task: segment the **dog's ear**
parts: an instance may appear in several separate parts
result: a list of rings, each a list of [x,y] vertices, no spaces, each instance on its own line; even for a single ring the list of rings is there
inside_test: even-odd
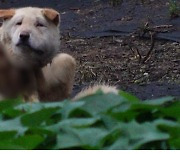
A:
[[[43,15],[51,21],[57,26],[59,25],[60,19],[60,15],[57,11],[53,9],[46,8],[42,10]]]
[[[5,20],[10,18],[14,16],[15,12],[15,9],[2,9],[4,10],[0,10],[0,19],[1,19]]]

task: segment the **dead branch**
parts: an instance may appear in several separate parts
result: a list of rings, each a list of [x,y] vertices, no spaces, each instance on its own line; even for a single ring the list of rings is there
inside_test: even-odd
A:
[[[142,63],[148,62],[146,61],[150,58],[150,54],[151,55],[155,45],[155,38],[158,33],[163,33],[168,32],[174,30],[173,27],[173,25],[161,25],[150,27],[148,22],[146,22],[144,26],[135,31],[131,33],[123,39],[122,44],[127,45],[128,45],[130,49],[133,53],[133,54],[137,54],[139,58],[139,62]],[[138,38],[143,38],[146,36],[144,35],[150,36],[151,42],[150,48],[147,53],[145,57],[143,58],[138,48],[134,43],[134,41]]]
[[[150,56],[155,44],[155,37],[156,33],[150,33],[151,37],[151,46],[148,52],[144,58],[142,62],[143,63],[145,63],[150,57]]]
[[[134,46],[135,50],[135,52],[132,46],[129,46],[131,51],[135,54],[137,54],[139,59],[139,62],[141,62],[142,57],[140,53],[138,48]]]

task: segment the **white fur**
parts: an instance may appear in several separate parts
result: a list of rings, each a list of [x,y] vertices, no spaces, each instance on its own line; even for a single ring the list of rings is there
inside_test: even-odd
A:
[[[59,27],[46,19],[44,15],[42,13],[42,9],[38,8],[30,7],[25,7],[27,8],[23,8],[17,9],[15,11],[15,15],[11,18],[3,22],[1,33],[1,41],[7,47],[9,52],[11,52],[7,54],[11,54],[12,60],[16,65],[19,64],[19,66],[25,66],[29,67],[35,65],[39,65],[39,63],[37,62],[45,63],[49,62],[59,51],[60,42]],[[30,37],[29,41],[30,47],[31,45],[33,49],[38,50],[44,51],[45,54],[41,55],[37,55],[35,52],[37,51],[31,51],[31,48],[22,47],[17,45],[19,41],[20,36],[19,38],[21,32],[26,32],[30,33]],[[42,26],[37,26],[37,22],[44,23],[42,24],[46,26],[40,27]],[[18,21],[23,23],[21,25],[17,25]]]
[[[83,90],[74,97],[73,100],[77,100],[84,97],[94,94],[99,90],[101,90],[103,93],[108,94],[106,93],[111,93],[118,94],[118,89],[116,87],[107,85],[93,85],[95,86],[91,86]]]

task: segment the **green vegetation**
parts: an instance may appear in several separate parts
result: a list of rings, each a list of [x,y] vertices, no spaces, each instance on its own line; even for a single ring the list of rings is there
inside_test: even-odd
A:
[[[177,2],[175,1],[177,0],[170,0],[169,3],[169,11],[171,18],[179,17],[180,11],[180,9]]]
[[[180,100],[175,99],[172,97],[168,97],[152,100],[142,101],[131,95],[125,92],[120,91],[119,95],[109,94],[103,94],[99,91],[94,95],[86,97],[76,102],[70,102],[68,99],[63,102],[51,103],[20,103],[22,100],[7,100],[0,102],[0,149],[180,149]]]
[[[110,0],[111,5],[115,6],[120,5],[123,3],[123,0]]]

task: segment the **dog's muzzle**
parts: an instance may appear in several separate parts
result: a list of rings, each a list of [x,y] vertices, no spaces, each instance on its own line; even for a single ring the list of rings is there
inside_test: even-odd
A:
[[[33,47],[31,45],[29,41],[30,39],[30,33],[28,32],[24,32],[20,33],[19,37],[19,41],[16,46],[24,48],[25,53],[27,51],[31,51],[35,53],[36,54],[40,55],[44,54],[44,51],[36,49]]]

